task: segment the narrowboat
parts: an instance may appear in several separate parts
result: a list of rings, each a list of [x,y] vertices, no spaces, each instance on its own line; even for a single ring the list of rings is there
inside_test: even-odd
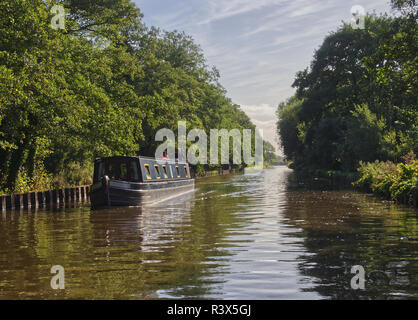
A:
[[[118,156],[120,157],[98,158],[94,164],[94,171],[93,184],[90,190],[90,196],[92,209],[96,209],[110,207],[129,207],[146,205],[178,196],[194,190],[194,179],[192,179],[189,164],[177,160],[161,159],[155,159],[143,157],[132,157]]]

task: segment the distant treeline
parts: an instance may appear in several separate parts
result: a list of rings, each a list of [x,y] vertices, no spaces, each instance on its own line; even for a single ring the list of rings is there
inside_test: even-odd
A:
[[[350,176],[359,169],[357,176],[362,177],[362,183],[369,181],[369,189],[376,189],[377,184],[372,184],[371,180],[376,181],[383,177],[367,178],[375,175],[367,171],[373,170],[374,166],[366,163],[378,161],[387,163],[378,166],[381,173],[386,168],[391,171],[384,178],[407,179],[408,194],[417,200],[418,176],[418,162],[411,160],[418,151],[418,29],[417,18],[418,6],[415,0],[392,0],[392,6],[397,12],[393,15],[370,15],[365,18],[365,29],[353,29],[349,24],[345,24],[336,31],[327,36],[320,47],[316,52],[309,68],[297,73],[293,86],[297,93],[287,101],[280,104],[277,113],[279,118],[278,131],[286,157],[293,168],[308,175],[329,175],[345,173]],[[407,167],[398,167],[398,174],[392,174],[397,166],[389,163],[404,163],[408,154]],[[393,195],[397,192],[385,191],[380,194]]]
[[[69,0],[55,1],[33,0],[1,0],[0,5],[0,190],[7,192],[47,189],[54,186],[85,184],[90,180],[92,159],[99,156],[128,155],[139,155],[153,156],[156,147],[155,134],[161,127],[176,131],[178,120],[187,120],[188,129],[198,128],[255,129],[247,115],[226,96],[226,92],[219,83],[219,72],[214,68],[208,67],[201,49],[191,37],[181,32],[165,32],[153,27],[148,29],[142,22],[142,14],[130,0]],[[57,4],[62,5],[66,10],[65,30],[56,30],[51,27],[52,14],[50,9]]]

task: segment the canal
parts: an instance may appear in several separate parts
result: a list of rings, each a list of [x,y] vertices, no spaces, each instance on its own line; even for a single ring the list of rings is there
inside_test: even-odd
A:
[[[3,212],[0,221],[0,299],[237,299],[403,299],[418,298],[418,217],[417,210],[380,201],[372,196],[345,190],[335,191],[304,188],[295,181],[293,172],[283,166],[239,175],[211,177],[197,181],[195,192],[178,199],[144,208],[118,209],[92,212],[88,204],[58,209],[46,209]],[[51,289],[51,266],[61,265],[65,271],[65,290]],[[351,268],[357,264],[365,269],[365,290],[351,288]]]

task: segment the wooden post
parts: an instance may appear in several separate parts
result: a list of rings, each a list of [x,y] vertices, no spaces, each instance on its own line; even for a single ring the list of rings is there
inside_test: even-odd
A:
[[[70,200],[70,194],[69,190],[70,192],[69,188],[64,188],[64,194],[65,202],[69,202]]]
[[[53,190],[52,193],[51,204],[58,204],[59,202],[59,191],[57,190]]]
[[[32,207],[37,208],[39,207],[39,204],[37,194],[38,193],[34,192],[30,194],[30,202]]]
[[[27,193],[25,194],[20,195],[22,196],[22,207],[20,208],[30,208],[31,206],[30,198],[30,194]]]
[[[9,209],[14,210],[15,208],[15,202],[14,195],[10,195],[6,196],[6,208]]]
[[[1,204],[1,210],[4,211],[6,210],[6,196],[0,196]]]
[[[43,206],[50,204],[65,204],[65,202],[78,202],[76,201],[83,202],[89,200],[89,192],[90,186],[78,186],[80,187],[66,188],[46,191],[26,193],[22,194],[16,194],[0,196],[0,211],[5,211],[9,209],[13,210],[17,209],[32,208],[30,207],[38,208],[42,205]]]
[[[46,204],[51,205],[53,202],[54,204],[53,191],[51,190],[48,192],[47,192],[45,196],[46,196]]]
[[[58,192],[59,203],[62,204],[60,203],[65,203],[65,189],[59,189]]]
[[[84,191],[82,186],[80,187],[79,188],[79,192],[80,196],[79,200],[82,202],[84,202]]]
[[[50,205],[53,201],[53,191],[51,190],[44,192],[44,203],[45,207],[46,205]]]
[[[81,196],[81,187],[77,187],[76,190],[76,196],[78,201],[80,202],[82,201]]]
[[[23,207],[23,195],[21,194],[19,194],[15,196],[15,207],[19,208],[19,209]]]
[[[82,186],[81,188],[83,197],[83,201],[86,201],[87,199],[86,189],[85,186]]]
[[[37,192],[36,194],[38,205],[38,207],[42,205],[45,205],[45,193],[43,192]]]
[[[71,188],[70,191],[71,200],[74,202],[76,201],[76,188]]]

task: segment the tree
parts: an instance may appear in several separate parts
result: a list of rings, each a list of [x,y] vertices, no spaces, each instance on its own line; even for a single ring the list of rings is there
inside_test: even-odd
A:
[[[295,97],[279,106],[278,111],[279,120],[278,129],[286,156],[295,163],[296,168],[305,169],[312,167],[333,170],[355,171],[360,161],[379,160],[391,160],[396,161],[411,151],[418,152],[418,112],[416,107],[417,91],[413,89],[417,87],[417,23],[408,13],[398,17],[380,16],[367,16],[365,30],[354,30],[347,23],[326,37],[322,45],[315,53],[310,67],[298,73],[293,86],[297,89]]]
[[[155,139],[155,133],[163,127],[176,131],[178,120],[188,120],[189,129],[202,128],[208,132],[213,128],[236,128],[240,130],[255,128],[247,116],[226,95],[226,91],[218,84],[219,74],[216,69],[208,67],[202,51],[191,37],[181,32],[163,32],[156,28],[148,28],[143,24],[141,11],[129,0],[64,0],[58,1],[30,0],[3,0],[0,6],[0,190],[10,192],[65,185],[71,183],[91,170],[92,161],[95,157],[115,155],[146,155],[153,156],[158,143]],[[53,30],[50,25],[52,17],[50,10],[54,4],[64,5],[66,12],[66,30]]]

